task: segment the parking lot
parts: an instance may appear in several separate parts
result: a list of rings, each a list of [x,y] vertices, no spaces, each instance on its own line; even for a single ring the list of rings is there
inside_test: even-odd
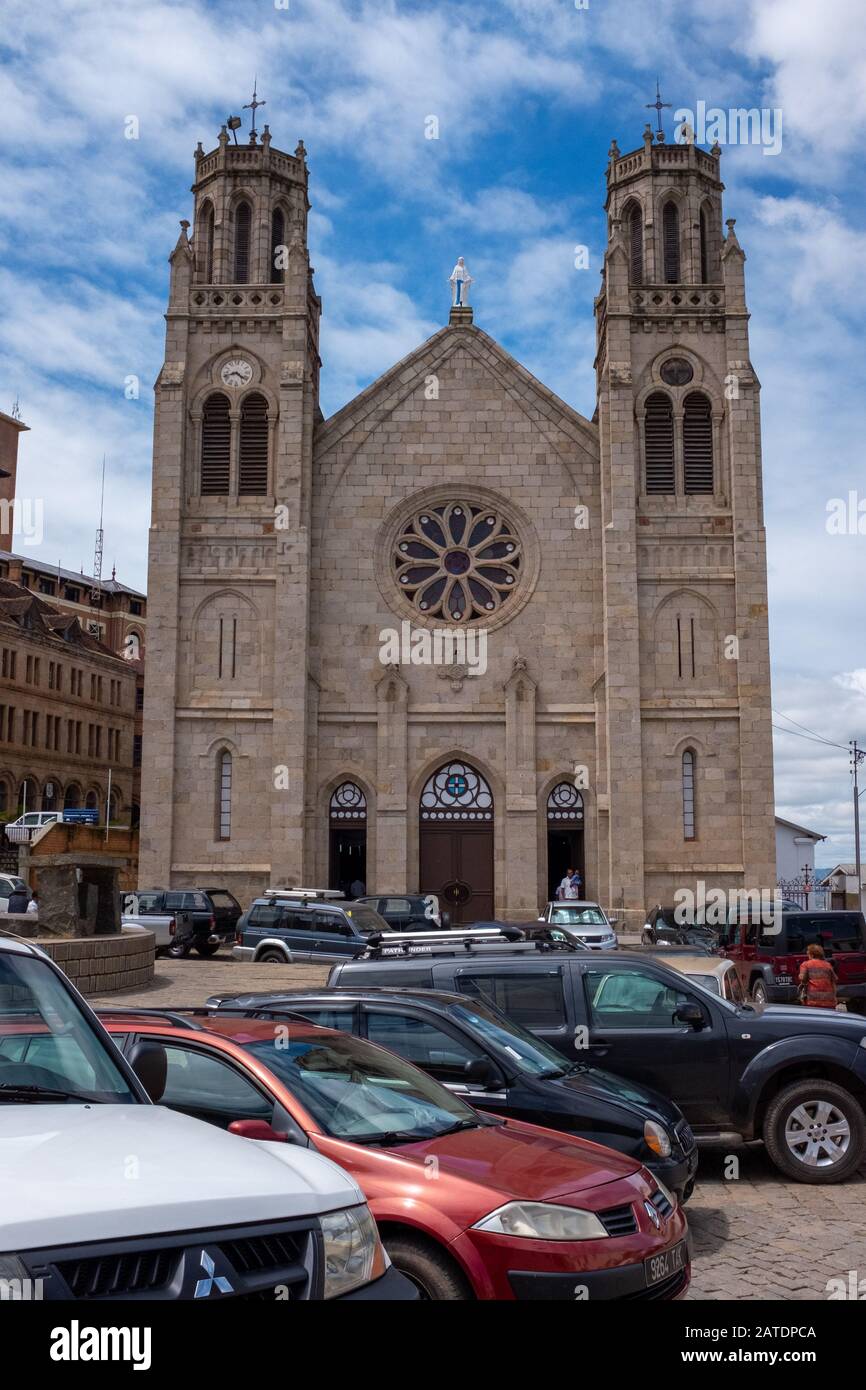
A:
[[[829,1280],[842,1278],[847,1283],[850,1270],[866,1280],[866,1225],[862,1216],[866,1199],[866,1166],[848,1183],[819,1187],[787,1182],[776,1173],[759,1145],[733,1147],[722,1143],[702,1150],[699,1182],[688,1208],[695,1257],[690,1298],[697,1300],[825,1299]],[[201,1004],[211,993],[321,985],[327,978],[327,967],[237,964],[223,951],[215,959],[158,960],[154,981],[146,990],[91,999],[92,1003],[116,1007],[131,1004],[152,1008]]]

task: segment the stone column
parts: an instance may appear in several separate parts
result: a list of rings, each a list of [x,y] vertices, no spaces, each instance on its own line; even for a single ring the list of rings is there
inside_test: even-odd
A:
[[[538,849],[538,806],[536,786],[536,684],[528,672],[525,659],[517,657],[510,677],[504,685],[506,726],[505,851],[505,889],[502,913],[506,919],[523,920],[537,915]],[[501,888],[497,893],[497,903],[503,903]]]
[[[376,685],[377,719],[376,854],[375,881],[367,884],[368,891],[382,893],[398,893],[408,888],[407,797],[408,775],[408,708],[409,688],[398,667],[392,664]]]

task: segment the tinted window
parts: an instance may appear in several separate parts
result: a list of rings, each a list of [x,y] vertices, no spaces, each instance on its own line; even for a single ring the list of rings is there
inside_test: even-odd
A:
[[[138,905],[136,909],[134,897],[130,906],[130,910],[134,912],[137,910],[139,913],[156,912],[160,911],[163,905],[162,895],[157,893],[148,893],[146,892],[137,894],[137,901]]]
[[[170,892],[165,894],[165,905],[168,910],[183,910],[185,895],[180,892]]]
[[[720,992],[719,981],[717,976],[710,974],[693,974],[689,973],[687,977],[695,983],[712,993],[718,995]],[[730,993],[728,988],[726,988],[726,997],[730,997]]]
[[[600,1028],[669,1028],[676,1025],[673,1015],[678,1004],[689,1001],[687,994],[667,985],[656,977],[638,970],[590,970],[585,971],[585,985],[593,1023]]]
[[[337,1009],[299,1004],[293,1000],[290,1007],[292,1012],[299,1014],[318,1026],[335,1030],[353,1032],[356,1018],[356,1011],[354,1007],[341,1009]]]
[[[804,912],[791,915],[786,922],[783,937],[787,944],[787,950],[795,954],[804,952],[809,944],[816,943],[840,953],[864,950],[862,927],[859,917],[832,913],[810,914]]]
[[[313,924],[316,931],[324,933],[345,935],[347,924],[342,917],[336,914],[322,913],[315,913]]]
[[[211,891],[209,895],[211,902],[215,907],[236,909],[239,905],[232,895],[224,891]]]
[[[277,911],[281,913],[279,920],[279,928],[301,933],[310,933],[313,929],[313,921],[312,914],[308,912],[278,908]]]
[[[277,905],[270,904],[257,904],[250,911],[248,918],[249,923],[257,927],[273,927],[277,925],[280,916],[281,910]]]
[[[210,911],[210,905],[208,900],[202,893],[196,892],[188,892],[183,895],[183,907],[187,910],[199,910]]]
[[[565,1023],[566,1016],[561,977],[557,974],[515,973],[500,974],[460,974],[457,979],[458,992],[477,998],[482,998],[514,1020],[528,1027],[539,1026],[558,1028]]]
[[[486,1055],[480,1047],[468,1040],[457,1039],[436,1025],[434,1021],[405,1014],[365,1010],[367,1036],[369,1040],[389,1049],[434,1075],[441,1082],[464,1082],[466,1063]]]
[[[186,1111],[195,1111],[211,1122],[226,1128],[236,1119],[262,1119],[270,1122],[273,1114],[273,1102],[265,1097],[233,1067],[212,1056],[175,1045],[163,1043],[167,1057],[167,1082],[160,1104]]]
[[[384,901],[384,906],[379,909],[382,912],[394,915],[409,915],[413,910],[412,903],[406,898],[386,898]]]

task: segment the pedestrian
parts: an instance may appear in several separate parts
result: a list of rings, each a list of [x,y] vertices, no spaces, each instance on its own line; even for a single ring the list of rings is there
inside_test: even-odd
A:
[[[36,891],[34,891],[26,910],[28,914],[34,915],[38,913],[38,895]]]
[[[570,867],[566,869],[565,875],[558,887],[556,896],[558,900],[563,900],[571,896],[571,882],[574,872],[573,868]]]
[[[835,1009],[837,1002],[837,976],[832,963],[826,960],[823,947],[816,943],[810,943],[807,948],[808,959],[800,966],[798,995],[800,1002],[810,1007]]]
[[[357,899],[366,895],[366,885],[360,878],[356,878],[350,885],[350,894],[352,898]]]
[[[582,876],[577,868],[573,874],[571,881],[571,887],[573,890],[570,896],[575,899],[580,899],[581,895]]]

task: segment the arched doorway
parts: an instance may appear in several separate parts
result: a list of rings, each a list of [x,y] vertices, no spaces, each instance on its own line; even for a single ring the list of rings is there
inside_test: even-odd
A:
[[[66,789],[64,797],[64,809],[78,809],[81,805],[81,789],[76,783],[70,783]]]
[[[455,760],[443,765],[429,778],[422,791],[420,801],[419,855],[420,891],[439,894],[455,925],[491,920],[494,910],[494,806],[492,793],[484,778],[468,763]]]
[[[568,868],[579,869],[582,878],[581,896],[585,897],[587,892],[584,861],[584,806],[581,794],[572,783],[562,781],[551,790],[547,800],[547,885],[548,901],[556,898],[556,891]]]
[[[353,781],[344,781],[333,791],[329,805],[329,888],[340,890],[349,895],[352,883],[359,882],[366,885],[367,802],[363,790]]]

